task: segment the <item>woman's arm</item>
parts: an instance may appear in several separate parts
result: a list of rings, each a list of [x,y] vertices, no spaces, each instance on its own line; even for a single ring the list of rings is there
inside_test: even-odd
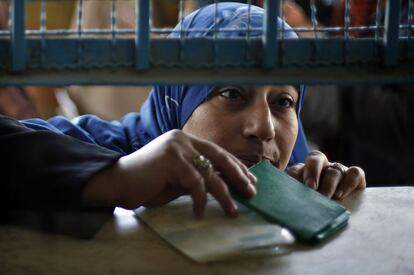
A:
[[[130,209],[134,209],[141,206],[154,207],[163,205],[182,195],[188,194],[192,197],[194,213],[198,217],[202,217],[207,200],[207,193],[211,194],[221,205],[224,211],[230,216],[238,216],[237,207],[233,201],[229,191],[229,187],[247,197],[253,196],[255,192],[254,186],[256,179],[239,160],[215,144],[184,133],[179,130],[173,130],[157,138],[139,150],[122,158],[112,166],[98,174],[92,180],[86,187],[83,194],[83,203],[89,206],[119,206]],[[199,171],[194,163],[193,157],[201,154],[211,161],[212,167],[206,171]]]
[[[179,130],[173,130],[161,136],[139,150],[123,157],[118,153],[62,135],[47,131],[34,131],[9,118],[0,117],[0,148],[2,153],[1,164],[2,178],[0,186],[0,202],[5,212],[20,209],[40,210],[77,209],[84,207],[112,207],[119,206],[132,209],[142,206],[155,207],[165,204],[183,194],[190,194],[194,202],[194,211],[196,216],[202,216],[207,199],[207,193],[212,194],[218,201],[229,216],[237,216],[237,209],[229,193],[229,187],[248,197],[255,194],[255,178],[240,161],[217,145],[183,133]],[[211,161],[212,167],[206,171],[200,171],[194,163],[193,156],[202,154]]]

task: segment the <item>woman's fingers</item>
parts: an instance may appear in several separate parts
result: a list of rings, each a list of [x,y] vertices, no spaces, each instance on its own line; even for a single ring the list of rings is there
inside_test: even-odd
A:
[[[327,166],[323,171],[323,173],[320,179],[319,185],[317,191],[326,196],[330,198],[332,198],[332,197],[336,191],[339,184],[343,178],[343,174],[340,170],[336,169],[331,166]]]
[[[354,189],[362,189],[366,187],[365,173],[361,168],[353,166],[349,168],[339,163],[330,163],[325,155],[318,151],[313,151],[308,154],[304,164],[298,163],[288,168],[287,173],[300,181],[302,181],[308,186],[316,190],[329,198],[340,199],[349,195]]]
[[[257,180],[256,176],[249,171],[247,166],[242,163],[237,157],[232,154],[229,153],[229,155],[237,164],[238,162],[239,167],[241,167],[241,168],[245,174],[249,179],[251,184],[254,185],[256,184]]]
[[[305,161],[305,165],[304,169],[303,174],[304,183],[308,186],[316,190],[318,189],[319,182],[321,174],[325,166],[326,167],[329,163],[327,157],[322,153],[318,151],[313,151],[308,154],[308,155]]]
[[[178,130],[174,130],[167,133],[158,139],[158,143],[154,141],[151,146],[157,146],[163,150],[157,150],[160,154],[153,159],[154,164],[160,168],[158,175],[163,183],[158,185],[158,192],[153,192],[153,196],[144,202],[146,206],[158,206],[164,204],[181,193],[170,190],[172,189],[185,190],[185,193],[190,194],[193,201],[193,209],[196,217],[202,217],[207,201],[207,191],[219,202],[226,214],[233,217],[238,215],[237,207],[233,201],[228,188],[229,186],[244,195],[251,196],[255,194],[254,184],[256,180],[242,163],[229,153],[217,145],[212,143],[184,133]],[[147,188],[152,190],[157,184]]]
[[[183,160],[183,168],[178,179],[181,186],[187,189],[193,200],[193,209],[195,216],[199,218],[203,217],[204,211],[207,201],[207,191],[218,201],[227,215],[234,217],[238,215],[237,207],[233,201],[231,196],[225,183],[217,174],[212,167],[207,170],[200,171],[195,167],[192,158],[186,161]],[[198,155],[198,153],[194,151],[193,155]]]
[[[168,186],[159,194],[156,197],[144,204],[145,207],[152,208],[159,207],[164,205],[174,200],[183,195],[188,194],[188,190],[180,186],[171,185],[169,186]]]
[[[305,164],[303,163],[297,163],[287,168],[287,174],[299,181],[302,182],[303,180],[303,173]]]
[[[211,172],[207,179],[206,178],[207,189],[212,196],[217,200],[228,216],[232,217],[238,216],[238,209],[231,196],[227,186],[223,180],[219,177],[217,173]]]
[[[205,185],[205,180],[203,176],[188,163],[183,165],[188,167],[182,172],[184,173],[180,173],[179,180],[180,185],[187,189],[193,201],[193,209],[195,216],[199,218],[203,217],[204,211],[207,201],[207,189]]]
[[[365,174],[363,170],[360,168],[355,166],[351,166],[353,167],[348,168],[344,174],[341,181],[336,189],[336,190],[333,196],[334,199],[341,199],[349,195],[353,190],[358,189],[364,189],[366,186]]]
[[[206,141],[193,137],[192,137],[194,148],[201,153],[212,162],[214,169],[220,173],[220,175],[225,181],[228,184],[237,191],[246,196],[253,196],[256,192],[254,186],[256,179],[247,169],[244,165],[233,156],[229,153],[220,147],[210,142]]]

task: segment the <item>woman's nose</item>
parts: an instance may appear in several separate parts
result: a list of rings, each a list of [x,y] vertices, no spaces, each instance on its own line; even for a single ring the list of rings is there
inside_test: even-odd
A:
[[[273,118],[272,113],[267,104],[266,106],[262,105],[257,105],[252,107],[247,113],[245,117],[243,132],[244,136],[251,138],[259,139],[261,141],[268,141],[272,140],[275,136],[275,127]]]

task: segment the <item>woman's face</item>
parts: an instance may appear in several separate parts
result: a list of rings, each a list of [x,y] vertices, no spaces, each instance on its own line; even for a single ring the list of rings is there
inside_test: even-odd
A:
[[[296,109],[298,98],[298,91],[292,86],[272,86],[250,87],[229,86],[218,88],[196,109],[183,127],[183,131],[216,143],[237,157],[248,167],[264,159],[270,160],[275,166],[283,170],[287,165],[297,136],[298,128]]]

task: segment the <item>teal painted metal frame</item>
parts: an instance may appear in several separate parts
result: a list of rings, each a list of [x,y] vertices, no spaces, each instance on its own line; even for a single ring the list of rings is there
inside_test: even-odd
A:
[[[12,22],[11,29],[11,40],[12,46],[10,51],[11,53],[11,70],[14,72],[20,72],[25,70],[26,66],[26,62],[25,58],[26,54],[25,31],[25,0],[13,0],[11,4],[11,18]]]
[[[24,0],[12,0],[12,20],[11,39],[0,39],[0,86],[13,85],[114,85],[146,85],[155,83],[205,83],[272,84],[295,83],[321,84],[330,83],[414,83],[414,39],[399,37],[399,9],[399,1],[388,1],[384,39],[366,38],[349,39],[343,38],[326,38],[290,40],[277,37],[278,30],[276,26],[277,14],[271,11],[277,10],[279,1],[265,1],[266,16],[264,23],[264,33],[263,38],[239,39],[197,38],[176,39],[158,38],[150,38],[149,14],[150,4],[149,0],[136,0],[137,10],[137,25],[134,39],[117,39],[115,44],[112,39],[74,38],[48,38],[42,39],[25,37],[24,26]]]
[[[279,1],[277,0],[275,1],[265,1],[265,9],[264,30],[263,42],[264,46],[264,53],[263,64],[265,68],[273,68],[277,65],[279,65],[278,58],[280,49],[278,44],[277,37],[277,25],[278,10]],[[277,12],[272,12],[276,10]]]
[[[135,39],[136,47],[136,53],[135,51],[136,59],[136,69],[141,70],[148,69],[150,64],[149,54],[150,38],[149,24],[150,16],[149,12],[150,10],[150,5],[149,0],[136,0],[136,6],[138,7],[136,10],[136,16],[137,20],[136,25],[136,41]]]
[[[397,61],[397,51],[399,31],[400,11],[400,1],[394,0],[395,1],[387,1],[386,7],[385,22],[384,48],[384,65],[389,66],[396,65]]]

